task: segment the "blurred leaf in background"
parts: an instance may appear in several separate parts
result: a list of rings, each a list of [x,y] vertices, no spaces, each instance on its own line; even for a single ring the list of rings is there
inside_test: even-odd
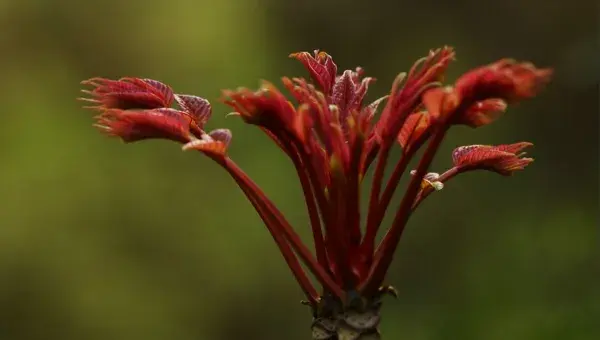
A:
[[[509,1],[482,3],[478,1],[350,1],[202,0],[146,1],[0,0],[0,102],[0,340],[87,339],[307,339],[311,315],[296,302],[303,297],[258,217],[231,180],[210,161],[160,141],[127,146],[103,136],[90,127],[92,120],[76,101],[80,80],[95,76],[144,76],[170,83],[177,92],[203,95],[215,103],[213,125],[231,127],[235,136],[230,153],[278,204],[308,241],[309,229],[298,184],[292,178],[292,167],[264,135],[234,119],[224,119],[227,109],[216,102],[221,88],[256,87],[260,78],[276,81],[281,75],[305,75],[297,64],[285,58],[290,52],[320,48],[332,54],[342,69],[359,65],[378,80],[372,95],[386,94],[394,77],[431,48],[447,44],[457,48],[458,60],[449,71],[451,78],[472,67],[508,56],[556,68],[555,80],[540,97],[510,110],[499,122],[477,131],[458,127],[444,145],[434,167],[441,170],[450,164],[450,151],[459,144],[498,144],[530,139],[537,146],[530,152],[537,160],[530,169],[507,180],[486,173],[462,177],[429,200],[409,224],[389,278],[400,291],[400,300],[386,302],[381,332],[391,339],[594,339],[600,335],[594,320],[600,317],[597,225],[598,189],[598,101],[600,66],[597,7],[596,1]]]

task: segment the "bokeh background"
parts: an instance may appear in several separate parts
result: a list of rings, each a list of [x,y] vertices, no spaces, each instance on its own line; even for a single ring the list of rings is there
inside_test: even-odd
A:
[[[427,201],[409,224],[388,279],[400,292],[399,299],[385,302],[381,327],[386,339],[524,339],[600,339],[600,304],[597,225],[598,191],[598,102],[600,65],[597,3],[593,0],[566,1],[554,0],[457,1],[196,0],[148,1],[0,0],[0,324],[0,340],[58,339],[77,340],[308,339],[310,311],[298,303],[302,295],[264,226],[230,178],[209,160],[194,153],[182,153],[176,144],[156,140],[128,146],[103,136],[91,127],[91,112],[82,110],[78,101],[80,81],[93,76],[116,77],[127,75],[155,78],[171,84],[177,92],[203,95],[215,103],[211,127],[229,127],[235,132],[230,154],[282,208],[309,243],[309,228],[300,190],[290,164],[263,134],[236,119],[224,118],[229,108],[216,102],[222,88],[256,87],[260,78],[276,81],[282,75],[307,76],[300,64],[286,57],[291,52],[321,48],[332,54],[342,70],[360,65],[379,80],[369,98],[386,94],[394,77],[431,49],[447,44],[457,48],[458,57],[448,73],[450,81],[468,69],[507,56],[556,68],[555,81],[537,98],[514,107],[497,123],[477,130],[456,127],[436,159],[435,171],[448,167],[452,148],[464,144],[533,141],[534,165],[510,179],[486,173],[461,176]]]

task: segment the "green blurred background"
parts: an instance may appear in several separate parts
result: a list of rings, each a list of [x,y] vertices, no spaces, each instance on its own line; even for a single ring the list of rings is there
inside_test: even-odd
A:
[[[297,302],[303,297],[262,223],[229,177],[209,160],[194,153],[182,153],[176,144],[155,140],[127,146],[103,136],[91,127],[92,113],[79,108],[79,81],[93,76],[116,77],[127,75],[155,78],[171,84],[177,92],[203,95],[215,103],[211,127],[229,127],[235,132],[230,154],[282,208],[306,240],[310,243],[308,223],[299,187],[288,160],[256,129],[224,116],[230,109],[216,102],[222,88],[256,87],[260,78],[276,81],[282,75],[307,76],[299,63],[286,58],[290,52],[320,48],[332,53],[340,68],[366,67],[367,73],[379,79],[369,98],[386,94],[395,75],[432,48],[448,44],[457,48],[457,60],[449,70],[449,81],[472,67],[507,56],[557,68],[554,82],[537,98],[514,107],[497,123],[477,130],[457,127],[444,144],[433,170],[443,171],[450,163],[450,150],[463,144],[533,141],[534,165],[510,179],[486,173],[461,176],[428,200],[409,223],[388,279],[400,292],[399,300],[385,302],[381,327],[386,339],[596,339],[599,335],[600,305],[597,226],[598,190],[598,87],[600,67],[598,48],[598,7],[595,0],[416,1],[216,0],[128,1],[0,0],[0,295],[0,340],[56,339],[77,340],[308,339],[310,318],[308,309]]]

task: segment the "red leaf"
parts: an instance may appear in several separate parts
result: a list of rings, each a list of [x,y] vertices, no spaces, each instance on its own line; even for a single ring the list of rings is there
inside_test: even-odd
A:
[[[216,141],[223,143],[225,146],[229,146],[230,143],[232,138],[232,134],[230,130],[228,129],[215,129],[208,133],[209,136]]]
[[[174,100],[174,95],[172,89],[167,85],[157,80],[145,78],[143,82],[149,85],[153,88],[152,92],[156,94],[158,97],[162,98],[164,106],[167,107],[171,106]],[[131,78],[134,79],[136,78]]]
[[[481,101],[479,101],[470,106],[460,117],[457,117],[457,124],[463,124],[474,128],[489,124],[498,119],[503,114],[506,109],[507,105],[505,101],[501,99],[492,98]]]
[[[416,62],[408,74],[401,74],[396,78],[392,87],[391,94],[384,111],[375,128],[374,134],[381,137],[382,143],[392,143],[397,137],[406,119],[410,113],[414,112],[421,103],[421,99],[425,101],[426,98],[421,98],[424,91],[426,91],[439,84],[437,83],[442,77],[450,62],[454,57],[454,50],[448,46],[435,51],[431,51],[428,56]],[[438,106],[429,105],[428,110],[435,119],[440,111],[442,102],[438,100],[430,102]]]
[[[209,141],[198,139],[199,140],[192,141],[188,143],[183,146],[183,150],[195,150],[200,151],[206,154],[206,155],[220,157],[225,157],[227,153],[227,148],[228,148],[226,144],[220,141]]]
[[[281,128],[290,128],[293,124],[295,113],[294,107],[290,104],[285,96],[271,83],[264,81],[260,89],[255,92],[245,88],[240,88],[234,91],[230,90],[224,90],[222,101],[236,110],[246,123],[257,125],[268,129]]]
[[[503,59],[494,63],[481,67],[475,69],[466,73],[457,80],[455,88],[462,98],[472,102],[493,98],[498,98],[503,99],[510,103],[533,97],[549,82],[553,72],[551,69],[539,69],[530,63],[519,63],[510,59]]]
[[[355,106],[358,107],[362,106],[363,102],[363,100],[367,92],[370,85],[376,81],[376,79],[371,77],[365,77],[367,78],[363,78],[356,90],[355,101]]]
[[[98,116],[95,126],[99,128],[110,135],[119,137],[124,141],[128,143],[149,139],[167,139],[185,143],[190,140],[189,128],[190,118],[183,112],[168,108],[162,108],[150,110],[132,110],[108,109]]]
[[[290,57],[299,60],[309,72],[312,78],[320,87],[325,94],[330,94],[336,77],[337,67],[330,55],[324,52],[319,52],[317,49],[314,53],[314,56],[307,52],[290,53]]]
[[[459,99],[453,88],[449,87],[436,87],[425,92],[422,97],[423,104],[433,119],[437,120],[441,118],[442,119],[453,113],[459,105]]]
[[[463,169],[463,171],[467,170],[482,169],[496,172],[502,175],[510,175],[515,171],[523,169],[534,160],[531,158],[522,158],[524,153],[516,154],[523,149],[533,144],[526,142],[512,144],[495,146],[487,145],[477,145],[463,146],[455,149],[452,155],[454,165]]]
[[[430,114],[425,111],[422,111],[411,114],[406,120],[399,134],[398,135],[397,139],[402,148],[406,150],[425,133],[431,124],[431,118]]]
[[[183,150],[188,150],[192,149],[200,151],[206,154],[211,156],[224,157],[227,153],[228,148],[231,141],[232,137],[231,131],[227,129],[217,129],[212,131],[206,136],[202,139],[195,140],[190,142],[183,146]]]
[[[151,109],[171,106],[174,98],[170,87],[158,81],[149,79],[129,78],[124,78],[117,80],[113,80],[101,78],[94,78],[81,82],[85,85],[90,85],[94,87],[92,90],[81,90],[93,98],[79,98],[82,100],[94,103],[99,105],[92,108],[107,109]]]
[[[203,98],[197,96],[177,94],[175,95],[175,99],[181,108],[189,114],[195,120],[199,127],[203,127],[203,126],[210,117],[212,112],[211,105],[209,101]]]
[[[334,86],[331,97],[331,102],[336,105],[339,109],[340,115],[339,119],[342,126],[346,127],[346,119],[348,116],[351,109],[353,109],[354,103],[355,103],[356,89],[355,85],[352,80],[352,71],[346,70],[341,77],[338,78]]]

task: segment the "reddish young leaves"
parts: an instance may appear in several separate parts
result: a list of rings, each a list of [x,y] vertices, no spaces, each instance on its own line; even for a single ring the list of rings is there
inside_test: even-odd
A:
[[[236,114],[240,116],[247,123],[264,127],[275,127],[281,129],[285,129],[289,128],[294,120],[294,109],[280,91],[270,83],[265,81],[258,91],[252,91],[246,88],[240,88],[234,91],[230,90],[223,90],[222,101],[236,110]]]
[[[461,98],[474,102],[491,98],[499,98],[505,100],[510,103],[525,99],[530,98],[536,95],[550,79],[553,73],[551,69],[542,69],[536,68],[532,63],[519,63],[511,59],[503,59],[494,63],[469,71],[458,79],[455,87]]]
[[[82,82],[83,85],[90,85],[95,88],[92,90],[81,90],[93,98],[79,98],[83,100],[98,104],[92,108],[105,109],[149,109],[170,107],[173,103],[174,97],[173,93],[170,87],[158,81],[150,79],[130,78],[122,78],[118,80],[111,80],[103,78],[93,78]]]
[[[333,292],[339,299],[346,295],[343,290],[357,290],[369,299],[376,295],[384,279],[400,237],[411,212],[429,192],[441,189],[447,179],[466,171],[482,169],[508,176],[530,164],[534,159],[524,157],[523,149],[532,144],[526,142],[496,146],[474,145],[457,148],[453,153],[454,167],[441,175],[428,170],[448,130],[456,124],[478,127],[492,123],[506,110],[507,104],[534,96],[548,81],[553,71],[506,59],[467,72],[452,86],[442,86],[445,70],[454,58],[454,49],[444,46],[418,61],[408,73],[399,75],[394,82],[390,94],[367,105],[363,104],[368,88],[375,78],[365,77],[360,67],[338,73],[338,68],[329,54],[319,51],[294,53],[289,56],[303,63],[315,85],[301,78],[283,78],[283,83],[295,101],[291,102],[271,83],[263,82],[257,91],[241,88],[223,91],[223,102],[233,108],[246,123],[258,126],[289,156],[298,175],[309,212],[317,256],[315,261],[279,211],[258,187],[226,154],[232,137],[228,129],[204,130],[212,111],[211,105],[206,99],[192,95],[174,94],[170,87],[156,80],[135,78],[112,80],[97,77],[82,83],[94,89],[83,91],[91,97],[82,99],[95,104],[91,108],[99,111],[96,127],[129,143],[152,138],[169,139],[183,144],[183,150],[197,150],[215,160],[230,173],[255,207],[280,246],[305,291],[316,295],[290,248],[296,252],[329,293]],[[425,149],[394,217],[391,227],[376,251],[374,242],[391,200],[403,174],[425,144]],[[361,226],[361,185],[369,165],[375,159],[377,165],[373,177],[364,239]],[[385,184],[384,179],[388,159],[396,140],[404,150]],[[376,122],[377,107],[386,98],[387,102]],[[170,108],[175,101],[180,109]]]
[[[210,117],[212,112],[212,108],[208,100],[197,96],[177,94],[175,95],[175,99],[181,108],[191,116],[201,129]]]
[[[194,140],[188,143],[183,146],[183,150],[197,150],[211,156],[224,157],[227,153],[227,149],[231,140],[232,136],[231,131],[227,129],[217,129],[212,131],[206,135],[201,139]]]
[[[332,57],[326,53],[315,50],[314,52],[314,56],[307,52],[290,53],[290,57],[299,60],[309,72],[312,78],[319,86],[322,91],[326,94],[330,94],[337,75],[337,66],[333,61]]]
[[[110,135],[118,137],[127,143],[139,141],[147,139],[167,139],[182,143],[188,142],[191,138],[189,129],[191,118],[184,112],[169,108],[159,108],[150,110],[133,110],[111,109],[106,110],[97,116],[97,123],[94,125]]]
[[[476,102],[472,105],[460,116],[456,117],[455,124],[462,124],[474,128],[489,124],[495,121],[503,114],[507,107],[507,105],[505,101],[501,99],[492,98]]]
[[[401,73],[395,80],[386,106],[375,128],[375,134],[380,137],[382,143],[388,145],[396,139],[409,114],[411,114],[421,103],[420,96],[426,90],[434,86],[443,76],[449,64],[454,58],[455,53],[453,49],[449,47],[446,47],[430,52],[428,56],[417,61],[413,66],[407,75]],[[435,115],[431,110],[430,114]]]
[[[449,115],[453,114],[460,104],[460,99],[456,92],[453,88],[448,86],[449,87],[438,87],[425,91],[422,97],[422,102],[434,121],[439,121],[445,123]]]
[[[533,158],[522,158],[526,154],[522,150],[534,144],[527,142],[518,143],[494,146],[488,145],[472,145],[460,147],[454,150],[452,156],[454,165],[463,171],[480,169],[492,171],[500,174],[506,176],[512,175],[515,171],[522,170],[528,165],[533,162]]]
[[[170,87],[157,80],[136,78],[122,78],[118,80],[113,80],[101,78],[93,78],[81,84],[93,86],[93,90],[83,90],[83,92],[91,96],[91,98],[78,98],[81,100],[98,104],[89,108],[101,111],[97,118],[96,126],[108,134],[119,137],[126,142],[133,142],[148,139],[160,138],[185,143],[202,137],[207,134],[203,131],[204,126],[211,114],[211,105],[206,99],[190,95],[174,94]],[[182,110],[174,109],[170,107],[176,100]]]
[[[398,142],[402,147],[406,151],[427,132],[432,123],[432,119],[430,114],[426,111],[422,111],[416,112],[408,116],[397,138]]]

